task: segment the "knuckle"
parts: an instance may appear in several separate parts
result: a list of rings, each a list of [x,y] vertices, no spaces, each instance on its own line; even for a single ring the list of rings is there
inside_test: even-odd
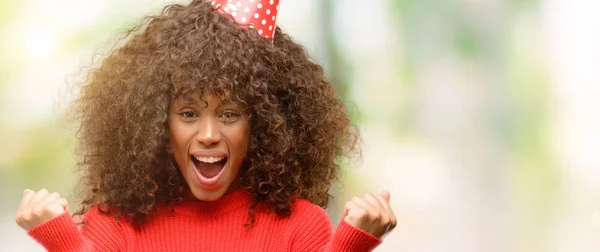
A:
[[[58,202],[60,205],[68,205],[68,200],[64,198],[60,198]]]
[[[20,218],[21,221],[26,221],[30,219],[31,219],[31,215],[30,211],[26,211],[28,212],[21,213]]]
[[[53,207],[49,209],[48,210],[49,215],[52,216],[57,216],[61,215],[63,211],[62,211],[60,207],[56,206]]]
[[[369,215],[367,211],[363,209],[357,209],[357,216],[363,218],[368,217]]]
[[[17,219],[17,223],[20,223],[22,225],[32,220],[31,215],[27,215],[23,214],[25,215],[21,215],[20,218]]]
[[[21,198],[24,198],[34,193],[36,193],[30,190],[25,190],[22,195],[23,197]]]
[[[34,217],[39,217],[43,216],[46,210],[46,209],[42,207],[38,207],[34,209],[33,209],[31,214],[33,218]]]
[[[372,215],[374,220],[379,221],[382,219],[382,215],[378,212],[377,212]]]
[[[384,226],[391,226],[392,224],[392,222],[388,219],[382,219],[380,223]]]

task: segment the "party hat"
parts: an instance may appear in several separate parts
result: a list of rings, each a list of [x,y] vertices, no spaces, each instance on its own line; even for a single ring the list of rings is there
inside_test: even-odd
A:
[[[262,36],[268,38],[273,38],[276,26],[277,15],[279,8],[279,0],[211,0],[211,3],[214,9],[222,13],[232,16],[235,21],[241,25],[253,28]]]

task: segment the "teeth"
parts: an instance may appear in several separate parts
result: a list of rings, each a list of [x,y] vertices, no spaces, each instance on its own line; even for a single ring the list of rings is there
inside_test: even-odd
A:
[[[208,163],[215,163],[220,161],[224,159],[224,157],[196,157],[195,155],[195,159],[201,162]]]

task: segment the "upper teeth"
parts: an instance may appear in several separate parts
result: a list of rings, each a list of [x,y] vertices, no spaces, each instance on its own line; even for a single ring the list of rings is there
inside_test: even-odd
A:
[[[199,162],[209,163],[213,163],[218,162],[224,159],[224,157],[196,157],[195,155],[196,160],[201,161]]]

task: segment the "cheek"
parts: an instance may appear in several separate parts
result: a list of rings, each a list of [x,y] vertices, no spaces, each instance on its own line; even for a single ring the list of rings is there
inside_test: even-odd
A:
[[[239,141],[238,147],[245,157],[246,152],[247,152],[250,139],[250,132],[249,127],[244,127],[243,130],[240,131],[237,137],[238,137],[238,143]]]
[[[170,132],[170,144],[176,158],[182,154],[185,150],[185,148],[187,145],[188,133],[185,129],[185,128],[180,125],[174,124],[170,124],[169,128]]]
[[[231,130],[228,133],[232,150],[236,152],[237,154],[241,156],[245,156],[246,153],[248,148],[249,140],[249,130],[246,125],[241,125],[241,126]]]

